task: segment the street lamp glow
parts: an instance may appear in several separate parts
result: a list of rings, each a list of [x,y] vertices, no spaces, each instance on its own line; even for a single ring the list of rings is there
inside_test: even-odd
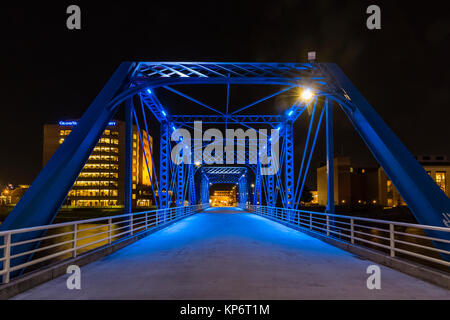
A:
[[[312,99],[314,95],[313,91],[309,88],[305,88],[302,92],[301,95],[301,99],[305,101],[308,101]]]
[[[202,164],[198,161],[194,163],[196,164],[195,165],[198,167]]]

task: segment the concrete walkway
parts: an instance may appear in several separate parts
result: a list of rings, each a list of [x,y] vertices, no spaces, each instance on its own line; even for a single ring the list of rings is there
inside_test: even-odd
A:
[[[279,224],[255,215],[231,209],[216,209],[192,216],[153,234],[107,257],[81,268],[81,290],[68,290],[66,286],[67,274],[15,297],[15,299],[450,299],[450,291],[435,286],[388,268],[381,266],[381,290],[368,290],[366,286],[366,268],[373,263],[359,258],[349,253]]]

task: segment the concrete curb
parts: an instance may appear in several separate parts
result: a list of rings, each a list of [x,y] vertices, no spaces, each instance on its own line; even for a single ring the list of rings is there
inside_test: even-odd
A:
[[[80,256],[52,264],[42,269],[34,271],[14,279],[9,284],[0,285],[0,300],[5,300],[39,285],[65,274],[68,266],[73,265],[82,266],[98,260],[115,252],[151,234],[165,228],[183,219],[178,219],[159,227],[139,233],[128,238],[115,242],[110,245],[106,245],[80,255]]]
[[[396,257],[394,258],[389,255],[367,248],[337,239],[328,237],[306,229],[293,226],[287,223],[283,223],[273,218],[262,216],[263,217],[291,228],[339,248],[370,260],[374,262],[391,268],[414,277],[444,288],[450,290],[450,275],[438,270]]]

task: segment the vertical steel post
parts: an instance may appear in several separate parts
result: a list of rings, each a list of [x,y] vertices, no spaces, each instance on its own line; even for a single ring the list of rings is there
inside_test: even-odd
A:
[[[11,261],[10,263],[11,249],[11,235],[9,232],[5,237],[4,235],[5,242],[4,255],[3,255],[5,259],[3,265],[3,272],[5,272],[3,275],[3,283],[6,284],[10,282],[10,269]]]
[[[108,221],[108,243],[111,244],[112,242],[112,218],[109,218]]]
[[[285,130],[284,138],[285,148],[285,192],[286,194],[284,207],[288,209],[293,209],[295,200],[294,198],[295,194],[294,185],[294,153],[293,130],[293,121],[288,121],[284,124]],[[292,219],[293,210],[288,210],[287,218],[290,223]]]
[[[158,192],[160,203],[160,209],[166,209],[169,207],[168,200],[169,176],[169,163],[170,159],[169,146],[170,142],[169,137],[169,125],[167,121],[163,121],[161,124],[160,149],[160,189]]]
[[[73,238],[72,249],[73,249],[72,253],[72,257],[75,258],[77,257],[77,237],[78,229],[77,224],[74,224],[73,227]]]
[[[354,232],[354,219],[350,219],[350,233],[351,243],[353,244],[355,243]]]
[[[177,173],[176,192],[176,207],[182,207],[184,204],[184,166],[182,162],[181,164],[177,165]]]
[[[327,162],[327,205],[326,212],[334,214],[335,210],[334,189],[334,159],[333,122],[333,114],[332,103],[329,102],[327,97],[325,101],[326,113],[326,136]]]
[[[393,224],[389,224],[390,238],[390,255],[391,257],[395,257],[395,231],[394,226]]]
[[[334,145],[333,122],[333,106],[331,102],[330,103],[327,97],[325,100],[326,116],[326,141],[327,163],[327,202],[326,213],[335,214],[334,184]],[[334,226],[334,217],[330,217],[329,222],[332,229]]]
[[[132,212],[132,185],[133,153],[133,103],[132,98],[125,101],[125,120],[126,124],[125,135],[125,170],[124,193],[124,213],[128,214]]]

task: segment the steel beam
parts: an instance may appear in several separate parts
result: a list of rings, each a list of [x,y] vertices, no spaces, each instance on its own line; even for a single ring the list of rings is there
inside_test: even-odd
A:
[[[293,129],[293,124],[291,121],[287,121],[284,126],[285,133],[284,134],[284,139],[285,149],[284,151],[285,161],[284,165],[285,169],[285,203],[284,207],[290,209],[294,208],[295,197],[294,180],[294,152]],[[290,222],[290,216],[289,219]]]

